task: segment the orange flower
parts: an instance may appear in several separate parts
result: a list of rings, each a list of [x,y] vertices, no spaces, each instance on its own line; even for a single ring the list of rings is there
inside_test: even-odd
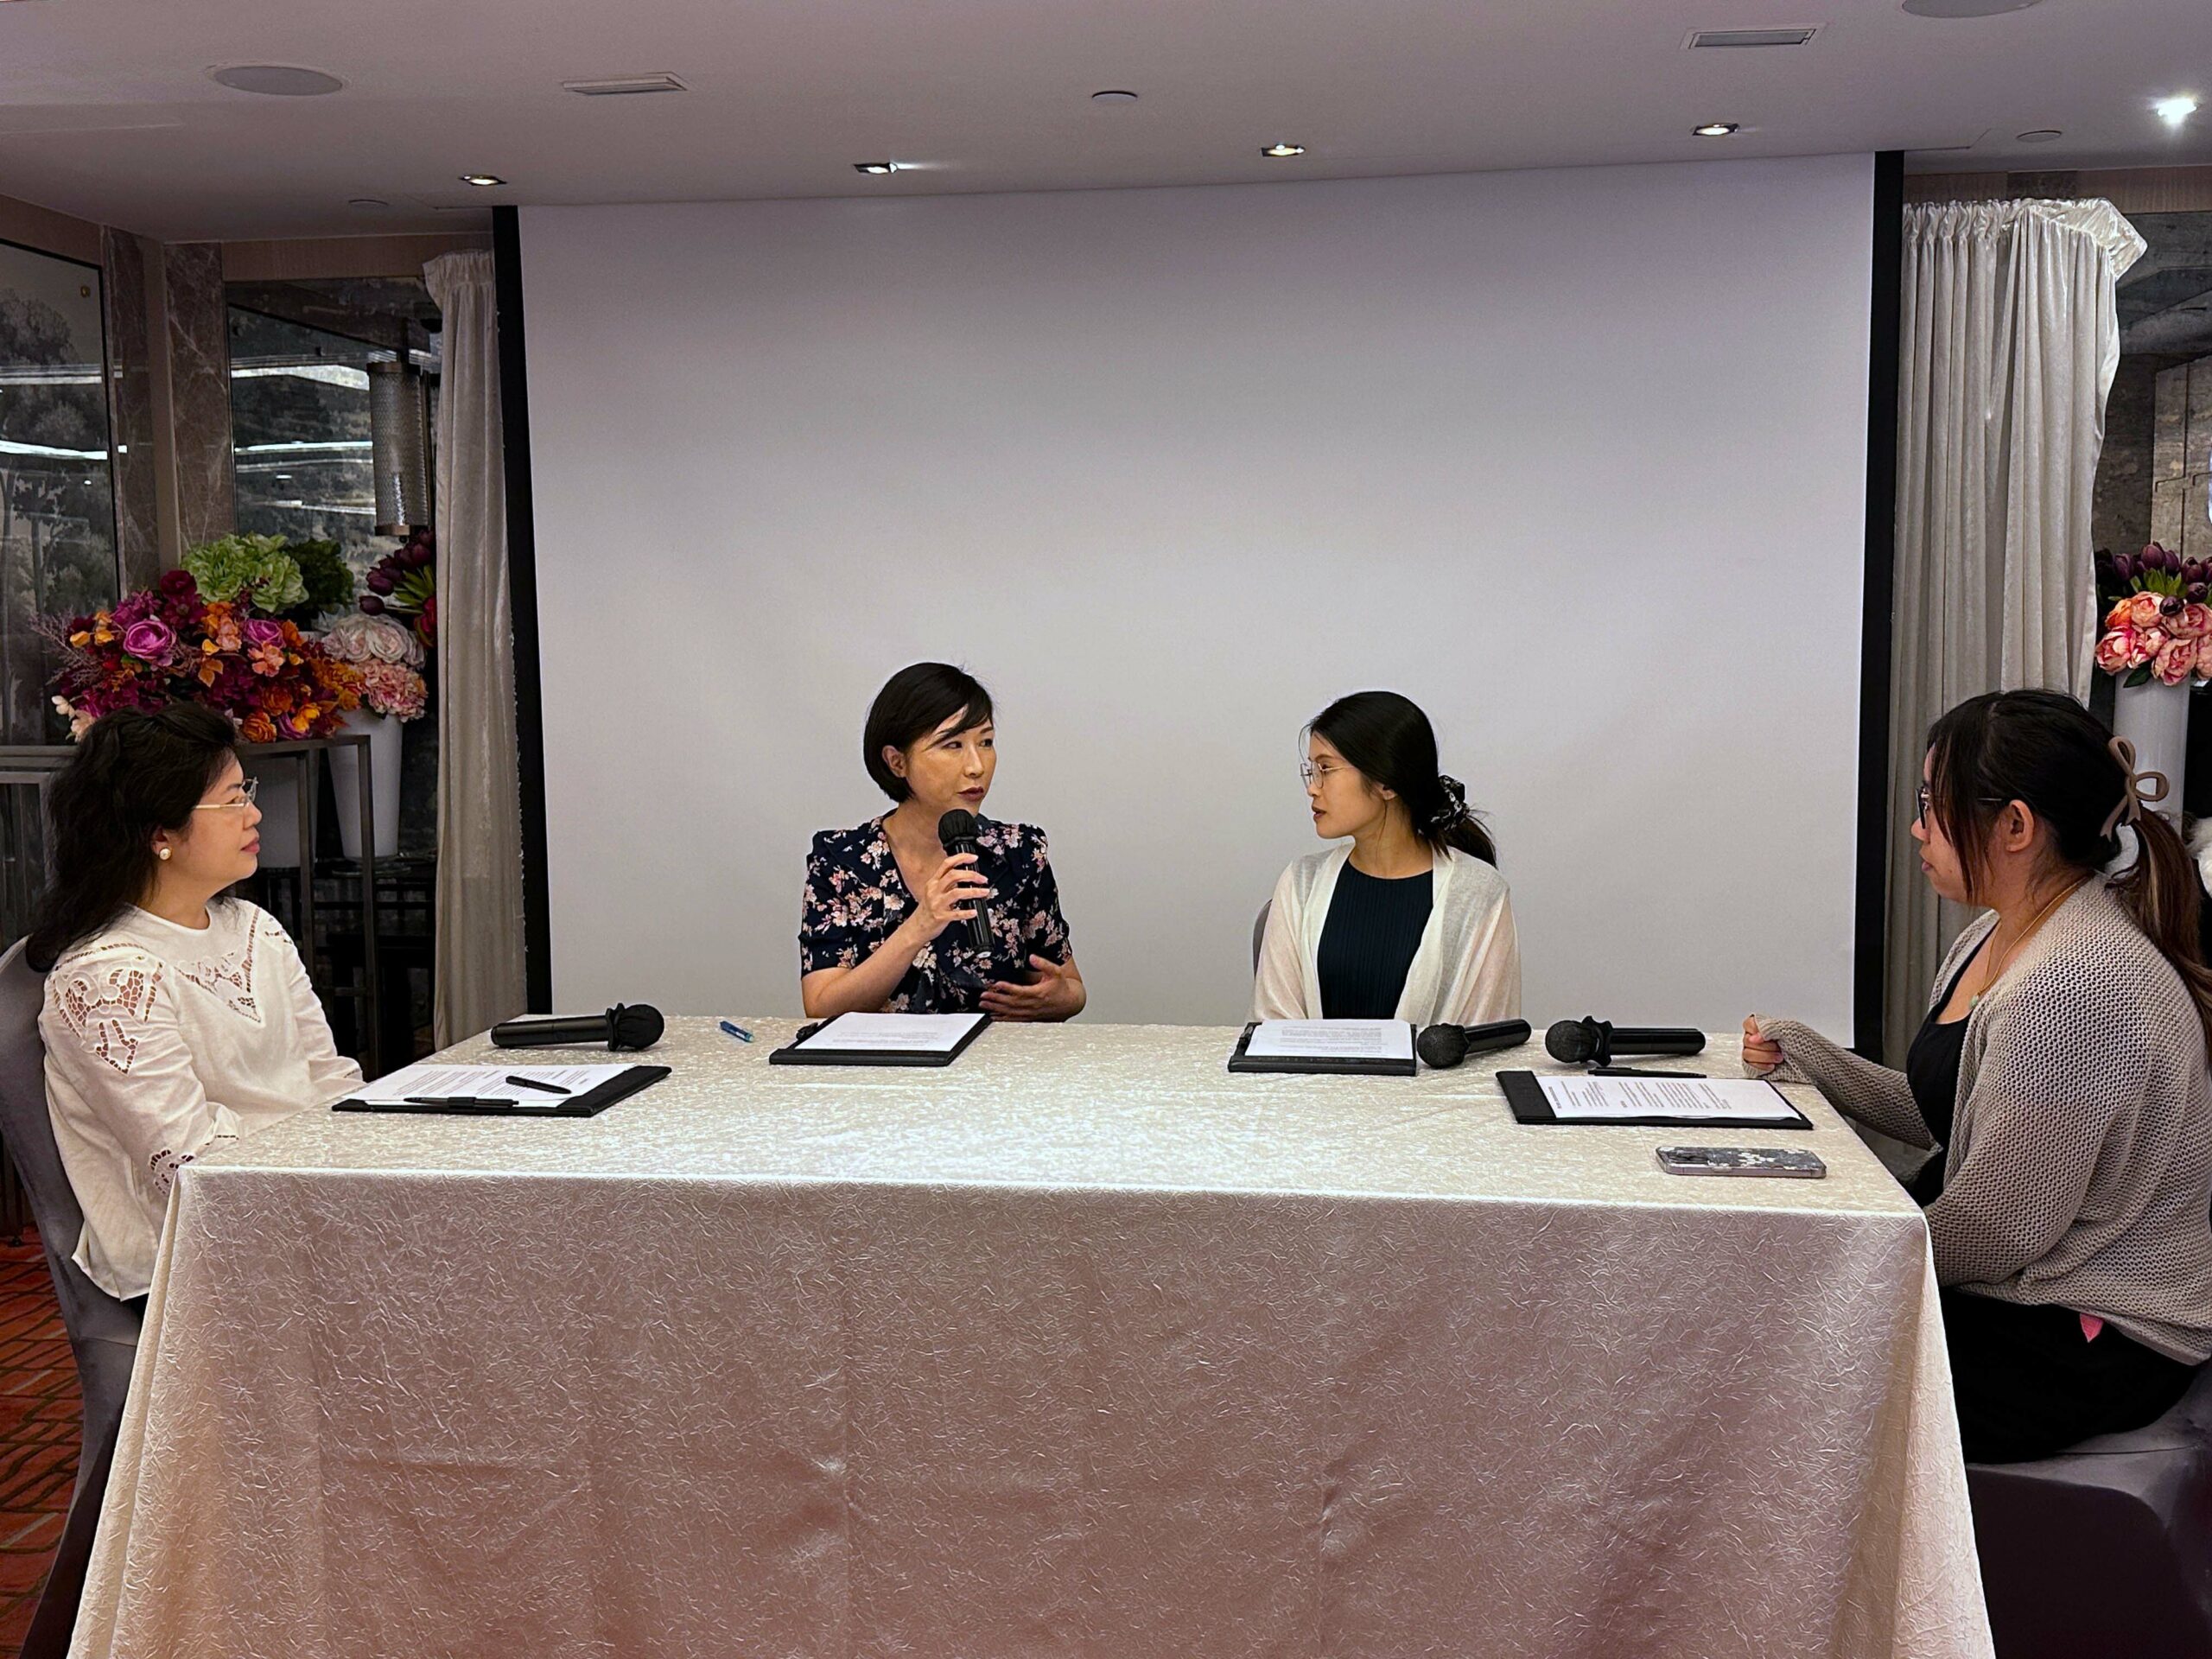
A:
[[[248,742],[259,743],[275,741],[277,736],[276,728],[265,714],[257,712],[247,716],[241,725],[241,734]]]
[[[200,664],[196,674],[203,684],[212,686],[219,677],[220,665],[210,659]]]
[[[92,636],[89,630],[79,630],[68,634],[68,643],[74,647],[82,648],[91,641]]]

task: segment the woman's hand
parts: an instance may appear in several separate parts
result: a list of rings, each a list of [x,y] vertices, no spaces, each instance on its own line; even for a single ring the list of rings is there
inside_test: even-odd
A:
[[[1761,1072],[1772,1071],[1784,1064],[1784,1056],[1779,1045],[1764,1033],[1755,1015],[1747,1015],[1744,1020],[1742,1060],[1747,1071]]]
[[[977,855],[963,853],[949,855],[925,884],[911,920],[922,931],[924,941],[934,940],[948,925],[971,918],[975,913],[973,900],[993,897],[986,877],[975,868]]]
[[[980,1006],[995,1019],[1015,1020],[1049,1020],[1067,1019],[1081,1010],[1087,995],[1071,961],[1065,965],[1034,954],[1028,959],[1037,976],[1031,984],[1019,985],[998,981],[984,989]]]

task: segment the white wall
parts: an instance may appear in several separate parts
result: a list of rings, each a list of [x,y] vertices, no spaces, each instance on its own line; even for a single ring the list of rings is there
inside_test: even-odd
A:
[[[1869,157],[1142,191],[524,210],[522,221],[543,663],[556,1002],[566,1009],[645,999],[684,1013],[797,1013],[795,920],[809,833],[880,810],[858,758],[863,710],[891,671],[924,657],[964,663],[998,699],[1001,765],[988,810],[1046,825],[1096,1020],[1230,1022],[1247,1007],[1250,921],[1284,861],[1315,846],[1295,771],[1300,726],[1341,691],[1394,686],[1431,711],[1452,771],[1490,814],[1518,911],[1529,1015],[1731,1025],[1748,1008],[1794,1012],[1848,1035],[1872,184]]]

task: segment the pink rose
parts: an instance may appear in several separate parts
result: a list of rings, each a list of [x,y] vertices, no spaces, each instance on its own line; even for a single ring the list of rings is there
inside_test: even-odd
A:
[[[266,646],[281,645],[283,636],[280,623],[264,618],[252,617],[245,620],[242,625],[242,633],[249,646]]]
[[[2189,678],[2196,664],[2198,651],[2197,642],[2191,639],[2175,639],[2169,642],[2158,654],[2153,672],[2158,680],[2166,685],[2179,685]]]
[[[131,623],[123,635],[123,648],[129,654],[149,663],[165,660],[175,645],[175,635],[168,625],[156,619],[144,619]]]
[[[2130,658],[2130,667],[2139,667],[2153,661],[2171,641],[2171,636],[2161,628],[2152,627],[2137,631]]]
[[[2128,600],[2128,624],[2139,631],[2159,626],[2162,617],[2159,595],[2139,592]]]
[[[2115,602],[2105,619],[2103,626],[2107,630],[2133,626],[2132,617],[2132,599],[2124,595]]]
[[[2188,603],[2168,625],[2175,638],[2183,639],[2202,639],[2212,633],[2212,607],[2203,603]]]
[[[2095,663],[2100,669],[2110,674],[2120,674],[2131,666],[2136,636],[2132,629],[2122,626],[2113,629],[2099,640],[2095,652]]]

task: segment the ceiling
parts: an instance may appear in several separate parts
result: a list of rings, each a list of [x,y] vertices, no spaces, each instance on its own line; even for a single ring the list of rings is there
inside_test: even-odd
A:
[[[1916,171],[2057,168],[2212,163],[2212,4],[2206,0],[2056,0],[1978,20],[1921,18],[1891,0],[379,0],[272,6],[268,0],[0,0],[0,192],[168,240],[474,228],[487,205],[914,194],[1281,180],[1904,149]],[[209,69],[240,61],[309,66],[344,79],[345,90],[321,99],[255,97],[213,84]],[[1689,29],[1821,26],[1803,48],[1686,52]],[[690,84],[684,93],[591,99],[561,91],[561,81],[666,71]],[[2208,107],[2177,133],[2151,114],[2150,99],[2185,92]],[[862,178],[851,164],[886,157],[920,165],[887,178]],[[1714,118],[1744,124],[1733,138],[1696,139],[1688,129]],[[1276,139],[1306,144],[1304,157],[1272,162],[1257,152]],[[495,172],[507,187],[473,190],[457,175]],[[1102,88],[1136,90],[1137,103],[1095,104]],[[2057,127],[2058,142],[2024,145],[2016,133]]]

